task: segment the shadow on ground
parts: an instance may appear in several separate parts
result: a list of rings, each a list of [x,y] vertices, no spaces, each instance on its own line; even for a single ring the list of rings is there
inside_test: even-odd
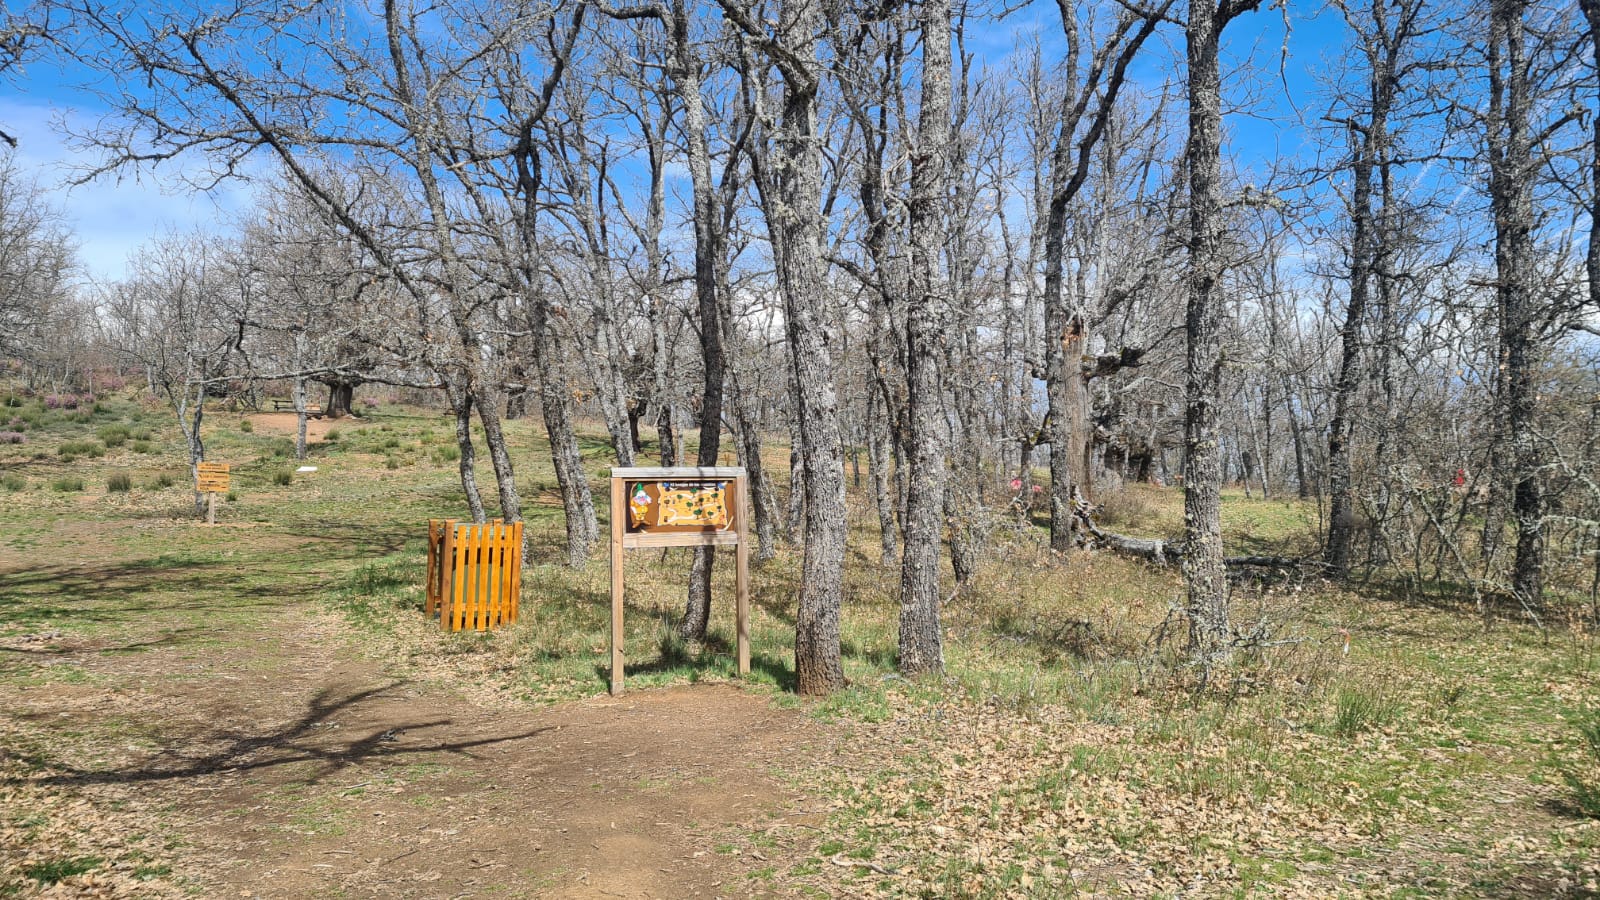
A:
[[[314,771],[295,780],[314,784],[345,769],[378,757],[391,758],[440,753],[474,757],[478,748],[535,737],[554,728],[546,726],[467,740],[415,742],[404,738],[407,733],[452,726],[451,718],[388,721],[387,727],[367,729],[355,739],[342,739],[325,728],[335,716],[388,697],[406,682],[396,682],[339,696],[326,687],[311,697],[303,714],[289,722],[259,729],[222,728],[191,736],[136,764],[95,768],[51,764],[52,773],[0,779],[1,784],[29,783],[68,786],[147,783],[199,777],[219,772],[237,773],[303,763],[318,763]],[[212,748],[201,752],[190,752],[193,747]]]

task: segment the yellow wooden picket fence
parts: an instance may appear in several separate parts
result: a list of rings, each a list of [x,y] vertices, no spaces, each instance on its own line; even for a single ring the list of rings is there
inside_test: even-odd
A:
[[[457,631],[466,629],[488,630],[516,622],[519,610],[523,522],[507,524],[498,519],[484,524],[460,524],[455,520],[429,519],[425,614],[438,616],[443,629]]]

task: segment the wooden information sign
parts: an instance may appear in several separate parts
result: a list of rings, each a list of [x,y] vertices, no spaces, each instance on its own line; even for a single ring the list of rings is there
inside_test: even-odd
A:
[[[630,548],[733,546],[736,559],[736,619],[738,672],[742,677],[750,671],[748,630],[749,580],[748,498],[746,469],[738,467],[616,467],[611,470],[611,658],[610,693],[621,693],[625,677],[623,645],[624,553]]]
[[[196,492],[207,494],[207,524],[215,524],[216,494],[227,493],[230,488],[229,463],[218,463],[198,462],[196,466]]]
[[[197,492],[204,493],[226,493],[230,488],[229,463],[215,463],[201,462],[196,464],[197,482]]]

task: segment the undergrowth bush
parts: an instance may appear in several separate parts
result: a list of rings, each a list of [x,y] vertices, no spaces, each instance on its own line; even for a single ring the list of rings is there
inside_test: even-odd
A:
[[[239,422],[239,431],[245,433],[253,433],[253,424],[250,420],[246,419]]]
[[[74,458],[80,456],[87,456],[91,458],[98,458],[104,455],[104,447],[99,443],[92,441],[66,441],[59,445],[57,449],[58,455],[64,458]]]
[[[128,492],[132,486],[132,479],[127,473],[116,473],[109,476],[107,482],[107,488],[109,492],[120,493]]]
[[[84,490],[84,482],[81,477],[73,476],[63,476],[52,481],[52,489],[58,492],[79,492]]]
[[[1340,686],[1335,695],[1335,706],[1332,730],[1340,736],[1350,736],[1383,727],[1397,720],[1400,710],[1394,697],[1381,687],[1370,685],[1347,685]]]
[[[176,483],[172,475],[168,473],[161,473],[152,481],[152,488],[157,490],[171,488]]]
[[[0,487],[13,492],[25,490],[27,486],[27,480],[22,476],[15,473],[8,473],[0,477]]]
[[[272,483],[279,486],[286,486],[291,484],[293,480],[293,473],[285,469],[274,472],[272,476]]]
[[[131,436],[130,428],[123,424],[111,424],[99,428],[96,432],[97,437],[109,448],[115,448],[127,442]]]

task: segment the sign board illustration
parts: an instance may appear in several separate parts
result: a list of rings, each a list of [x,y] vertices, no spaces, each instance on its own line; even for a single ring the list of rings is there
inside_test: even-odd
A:
[[[645,479],[630,481],[627,486],[627,534],[706,534],[733,530],[735,519],[730,498],[734,493],[730,479],[707,480],[701,479],[669,481]]]

